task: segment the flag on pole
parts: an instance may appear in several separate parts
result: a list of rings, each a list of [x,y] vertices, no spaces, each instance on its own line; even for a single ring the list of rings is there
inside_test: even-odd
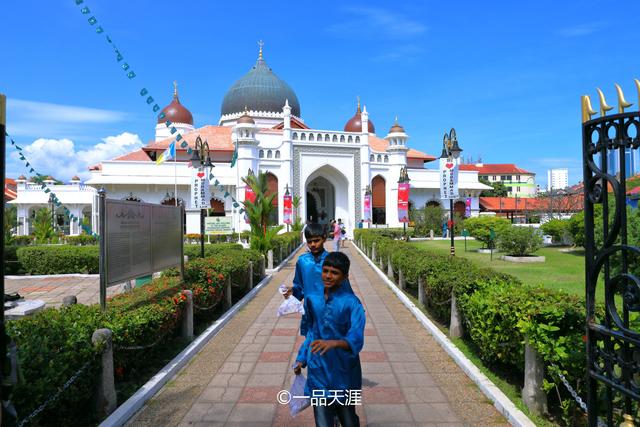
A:
[[[176,155],[176,150],[175,141],[170,144],[170,146],[156,159],[156,164],[161,164],[166,161],[173,159],[175,159]]]

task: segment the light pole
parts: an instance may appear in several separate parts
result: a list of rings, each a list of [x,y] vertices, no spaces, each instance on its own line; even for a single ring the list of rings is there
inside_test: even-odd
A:
[[[442,159],[446,159],[448,163],[453,163],[453,170],[455,175],[450,178],[457,183],[457,169],[455,166],[455,161],[459,158],[460,154],[463,150],[459,147],[455,130],[453,127],[450,132],[444,134],[442,153],[440,157]],[[449,197],[450,211],[449,227],[451,244],[450,253],[451,256],[455,256],[454,231],[454,199],[453,195]]]
[[[210,152],[208,143],[205,139],[204,143],[198,135],[195,144],[195,148],[192,155],[191,163],[194,168],[203,168],[205,175],[204,183],[208,184],[208,179],[207,175],[211,167],[213,167],[209,154]],[[201,258],[204,258],[204,244],[205,222],[205,208],[201,206],[200,211],[200,236]]]

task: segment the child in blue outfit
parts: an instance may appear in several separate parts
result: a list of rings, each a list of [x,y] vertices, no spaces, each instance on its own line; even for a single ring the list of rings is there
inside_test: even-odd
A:
[[[323,225],[312,223],[307,225],[304,232],[308,250],[308,252],[300,256],[296,264],[292,290],[284,294],[285,299],[292,295],[301,301],[309,294],[324,294],[324,285],[322,281],[322,266],[325,259],[329,253],[324,248],[324,244],[326,240],[326,235]],[[300,332],[304,337],[308,328],[306,313],[301,320]],[[343,285],[346,292],[352,293],[351,287],[348,281]]]
[[[304,392],[306,396],[326,398],[323,404],[313,405],[316,426],[325,427],[333,426],[335,417],[338,417],[343,427],[359,426],[359,420],[354,407],[361,397],[362,377],[359,355],[364,343],[365,312],[360,301],[352,292],[345,289],[350,265],[349,259],[344,253],[332,252],[325,257],[322,268],[322,278],[324,289],[323,294],[313,293],[305,296],[305,312],[308,317],[308,329],[305,340],[299,351],[294,368],[295,374],[300,374],[302,368],[306,366],[308,373]],[[354,396],[358,397],[356,403]]]

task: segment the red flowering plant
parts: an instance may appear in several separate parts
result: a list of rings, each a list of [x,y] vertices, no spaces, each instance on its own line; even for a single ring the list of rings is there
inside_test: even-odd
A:
[[[217,303],[222,299],[226,277],[220,270],[213,258],[206,258],[202,259],[196,259],[185,265],[184,275],[185,283],[184,287],[192,291],[194,303],[199,306],[204,306],[208,307]]]

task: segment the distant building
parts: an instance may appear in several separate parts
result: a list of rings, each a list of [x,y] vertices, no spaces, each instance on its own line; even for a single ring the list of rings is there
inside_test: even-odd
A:
[[[547,191],[558,190],[564,190],[569,186],[568,181],[568,168],[558,168],[556,169],[549,169],[547,173],[548,180],[547,181]]]
[[[12,179],[8,178],[5,179],[4,188],[4,198],[5,202],[7,202],[13,200],[17,197],[17,194],[16,181]]]
[[[626,177],[630,177],[640,173],[640,150],[629,147],[625,149],[625,167]],[[612,149],[608,151],[607,162],[607,171],[609,174],[616,175],[620,172],[620,161],[619,154],[617,149]]]
[[[483,179],[492,184],[499,182],[506,186],[509,196],[523,198],[536,196],[535,173],[523,169],[518,167],[514,164],[489,164],[478,163],[474,164],[460,164],[460,171],[477,171],[479,180]]]

